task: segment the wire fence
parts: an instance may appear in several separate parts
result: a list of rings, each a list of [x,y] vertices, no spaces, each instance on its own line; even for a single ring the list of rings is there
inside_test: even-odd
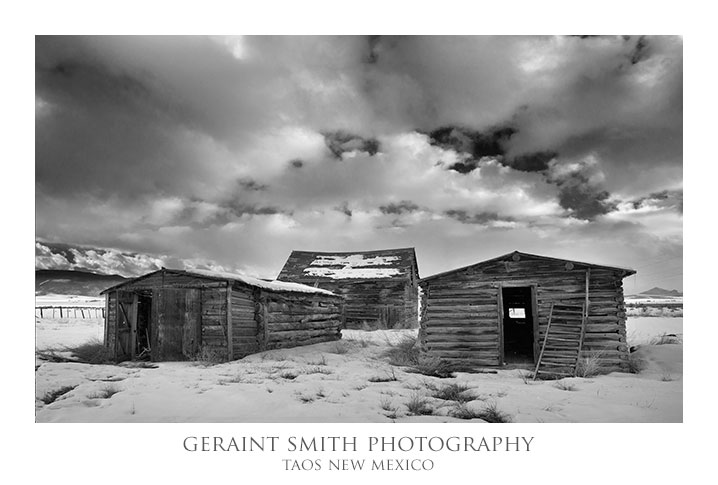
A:
[[[73,318],[90,319],[105,318],[105,307],[87,306],[35,306],[35,316],[41,318]]]

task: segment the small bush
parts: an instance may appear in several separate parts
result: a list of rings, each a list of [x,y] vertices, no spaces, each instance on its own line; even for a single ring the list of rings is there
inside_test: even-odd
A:
[[[411,366],[418,363],[420,354],[420,350],[415,337],[407,336],[395,343],[389,343],[389,349],[384,354],[384,356],[389,358],[389,364],[397,366]]]
[[[299,396],[298,394],[298,400],[299,400],[303,403],[310,403],[314,401],[315,400],[314,396],[300,394]]]
[[[467,391],[470,389],[467,385],[458,383],[453,383],[451,384],[445,385],[435,390],[431,395],[436,398],[449,401],[462,402],[467,402],[473,400],[473,396],[467,395]]]
[[[479,410],[472,408],[466,403],[458,403],[451,412],[451,416],[461,419],[481,419],[489,423],[508,423],[512,420],[511,416],[499,410],[495,402],[491,402]]]
[[[417,415],[429,415],[433,414],[433,409],[429,406],[429,402],[427,398],[418,392],[413,392],[410,398],[406,405],[410,414]]]
[[[447,378],[453,377],[453,374],[456,370],[455,365],[453,363],[434,357],[424,355],[420,355],[418,358],[416,363],[410,367],[409,372],[413,372],[432,377]]]
[[[398,381],[398,378],[396,377],[394,369],[393,368],[386,372],[385,376],[377,376],[371,377],[367,380],[374,383],[381,382],[387,382]]]
[[[321,354],[319,360],[311,361],[306,362],[310,365],[317,366],[327,366],[327,362],[325,354]]]
[[[283,371],[279,376],[284,379],[289,380],[293,380],[297,378],[298,376],[297,372],[291,371]]]
[[[90,364],[108,364],[113,362],[110,356],[109,350],[102,342],[97,339],[92,339],[84,343],[74,347],[65,347],[64,350],[71,353],[73,357],[82,362]]]
[[[318,366],[308,368],[304,369],[303,373],[306,374],[322,374],[327,375],[332,374],[332,370],[330,369]]]
[[[340,340],[335,343],[331,351],[336,354],[345,354],[349,352],[349,348],[346,342]]]
[[[53,391],[49,391],[45,393],[41,400],[44,404],[48,405],[56,401],[60,397],[68,393],[78,386],[64,386],[60,388]]]
[[[576,369],[576,376],[586,378],[594,377],[603,373],[601,366],[601,362],[604,352],[602,351],[590,351],[583,353],[578,361]]]
[[[561,390],[568,391],[572,391],[576,390],[576,388],[574,384],[563,380],[559,380],[553,385],[557,388]]]
[[[109,385],[105,386],[98,392],[88,396],[89,399],[108,399],[114,395],[120,392],[120,390],[114,386]]]
[[[391,399],[385,396],[383,396],[380,400],[380,407],[381,409],[390,413],[394,415],[396,414],[397,409],[392,403]]]

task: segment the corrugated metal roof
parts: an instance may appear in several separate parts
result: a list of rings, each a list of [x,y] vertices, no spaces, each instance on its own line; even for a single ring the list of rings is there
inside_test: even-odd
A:
[[[346,252],[329,252],[293,251],[279,274],[278,279],[287,281],[334,280],[362,280],[407,278],[413,273],[418,276],[418,269],[414,248],[400,248],[368,251]]]

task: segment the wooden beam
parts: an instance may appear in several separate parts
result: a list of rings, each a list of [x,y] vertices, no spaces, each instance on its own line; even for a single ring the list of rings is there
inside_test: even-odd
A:
[[[130,358],[134,361],[136,354],[137,332],[138,299],[138,294],[134,292],[133,296],[132,307],[130,311],[130,343],[129,341],[130,349]]]
[[[108,345],[108,334],[109,326],[108,328],[109,310],[109,306],[110,293],[105,294],[105,311],[103,316],[104,318],[104,331],[103,342],[105,347],[109,346]]]
[[[226,297],[227,307],[226,311],[227,329],[228,360],[232,362],[234,353],[233,350],[233,342],[232,319],[232,302],[231,298],[232,292],[232,284],[228,280],[227,285],[227,292]]]
[[[503,302],[503,296],[502,294],[503,286],[499,283],[498,290],[497,302],[498,306],[498,321],[499,343],[499,365],[504,365],[504,359],[505,355],[504,346],[504,334],[503,321],[504,317]]]

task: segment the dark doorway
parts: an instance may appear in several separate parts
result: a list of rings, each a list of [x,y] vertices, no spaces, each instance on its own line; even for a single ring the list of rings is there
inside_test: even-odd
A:
[[[503,313],[504,357],[505,363],[534,363],[534,326],[532,296],[531,287],[508,287],[502,289]]]
[[[151,320],[152,310],[152,301],[151,291],[140,292],[138,298],[137,323],[136,360],[149,360],[151,353],[150,337],[151,333],[150,329],[152,324]]]

